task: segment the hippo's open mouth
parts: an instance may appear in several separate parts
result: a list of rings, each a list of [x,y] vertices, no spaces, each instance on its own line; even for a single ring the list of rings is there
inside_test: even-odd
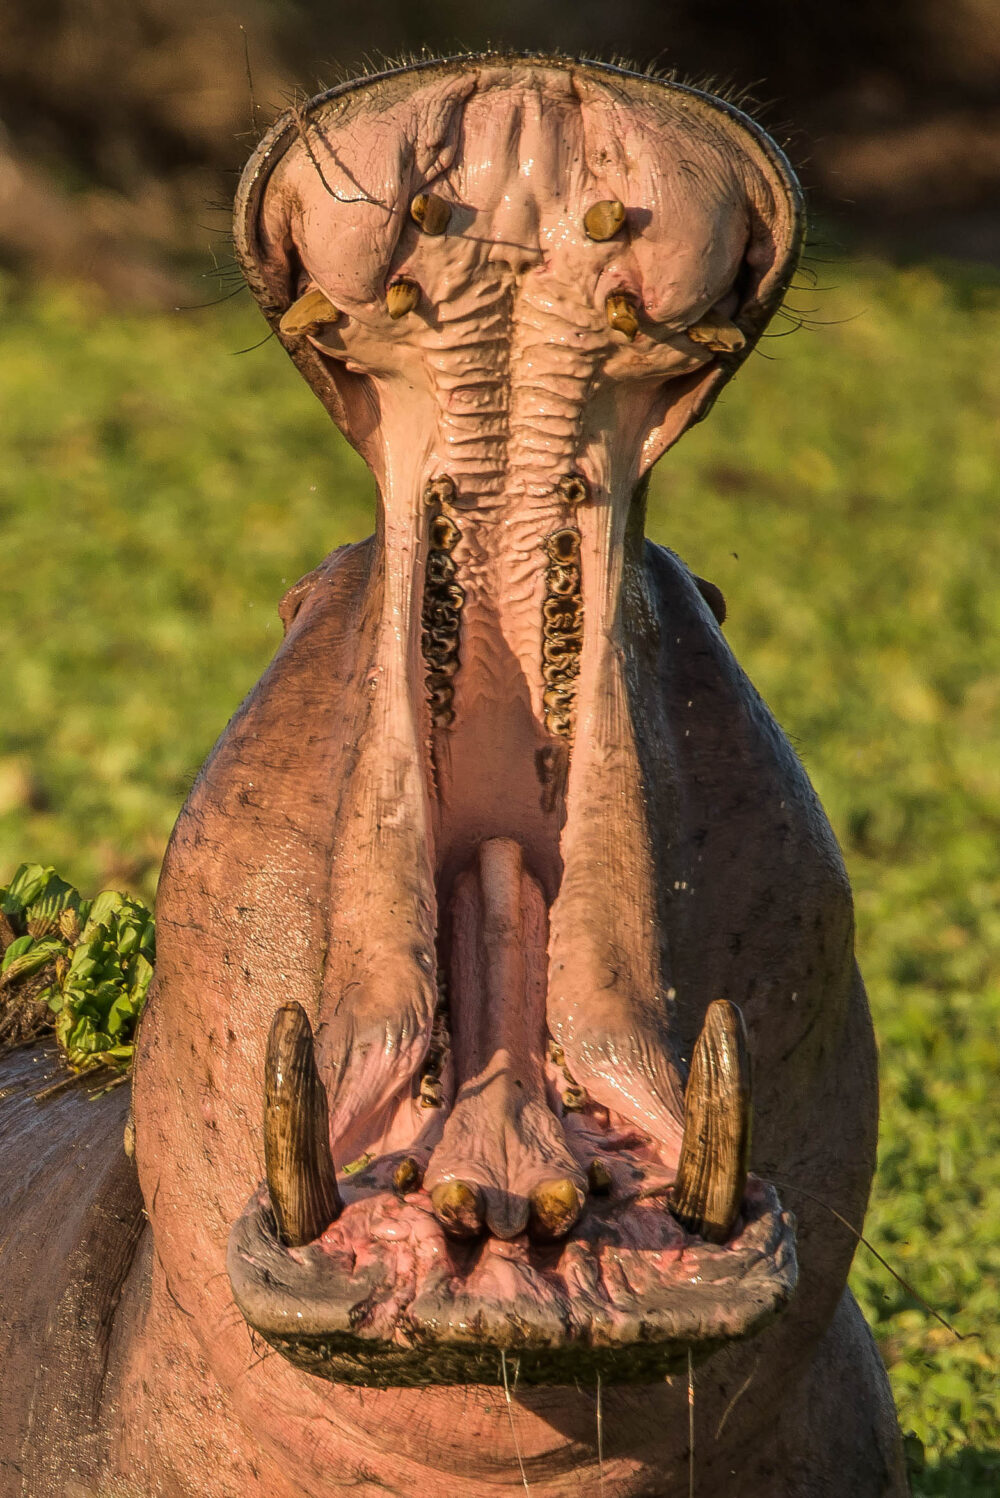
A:
[[[614,1380],[654,1379],[688,1354],[752,1332],[787,1299],[796,1278],[791,1226],[771,1189],[747,1176],[751,1084],[741,1017],[729,995],[753,991],[754,974],[717,981],[680,964],[670,945],[692,947],[701,842],[671,843],[681,797],[674,779],[693,701],[667,707],[657,684],[670,648],[641,540],[646,473],[746,355],[786,286],[798,245],[798,199],[780,155],[750,123],[707,96],[585,65],[468,59],[460,69],[412,69],[332,93],[274,130],[245,174],[236,237],[249,280],[293,356],[376,473],[380,513],[367,581],[350,618],[358,643],[333,805],[315,792],[316,820],[329,823],[328,888],[303,887],[304,909],[322,910],[323,956],[314,1006],[278,1009],[263,1076],[267,1181],[233,1229],[228,1263],[235,1296],[250,1325],[296,1364],[334,1379],[361,1383],[500,1382],[511,1359],[522,1381],[566,1382],[592,1372]],[[321,701],[327,660],[313,642],[327,580],[321,571],[288,635]],[[708,740],[692,776],[709,787],[715,747]],[[697,630],[717,630],[699,599]],[[690,878],[665,872],[681,856]]]

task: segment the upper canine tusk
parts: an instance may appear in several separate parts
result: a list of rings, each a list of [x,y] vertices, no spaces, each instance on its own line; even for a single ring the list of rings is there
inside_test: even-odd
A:
[[[606,315],[608,324],[614,329],[624,334],[630,341],[634,339],[638,331],[638,320],[634,304],[628,296],[620,293],[613,293],[606,300]]]
[[[313,288],[302,295],[283,313],[279,321],[279,331],[286,336],[299,336],[309,333],[316,327],[336,323],[342,315],[319,288]]]
[[[685,1096],[684,1130],[679,1161],[669,1203],[671,1212],[684,1227],[712,1243],[726,1243],[737,1220],[745,1190],[751,1126],[751,1074],[745,1027],[739,1007],[725,999],[710,1004],[694,1050]]]
[[[420,297],[420,290],[416,283],[408,279],[399,279],[388,286],[386,294],[386,305],[390,318],[396,321],[417,307]]]
[[[619,200],[603,200],[593,204],[587,211],[584,217],[584,229],[590,239],[596,241],[606,241],[613,237],[623,226],[626,216],[625,205]]]
[[[716,352],[736,353],[745,347],[747,340],[741,329],[728,319],[709,313],[699,322],[686,329],[686,337]]]
[[[452,207],[448,202],[435,194],[430,192],[417,194],[410,203],[410,215],[426,235],[441,236],[447,228],[451,217]]]
[[[339,1214],[342,1205],[329,1143],[328,1107],[326,1093],[316,1067],[312,1031],[308,1017],[299,1003],[288,1003],[277,1009],[270,1029],[265,1060],[264,1147],[267,1181],[279,1236],[290,1247],[314,1241]]]

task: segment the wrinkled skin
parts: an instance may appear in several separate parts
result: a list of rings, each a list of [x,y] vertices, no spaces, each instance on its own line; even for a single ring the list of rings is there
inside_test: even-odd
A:
[[[84,1117],[68,1097],[31,1114],[26,1060],[7,1061],[10,1200],[22,1267],[2,1288],[15,1392],[0,1420],[5,1492],[264,1498],[524,1491],[546,1498],[661,1498],[689,1493],[688,1367],[695,1391],[694,1492],[707,1495],[903,1495],[895,1418],[880,1361],[845,1283],[855,1240],[813,1197],[860,1225],[873,1171],[877,1103],[874,1040],[854,957],[851,897],[838,849],[800,764],[723,641],[718,594],[641,535],[646,474],[750,352],[793,272],[801,224],[797,192],[783,157],[746,118],[701,94],[588,64],[476,58],[406,70],[335,91],[274,128],[247,168],[237,205],[237,244],[252,288],[274,326],[306,293],[321,292],[322,319],[279,336],[377,478],[377,536],[335,553],[285,599],[286,642],[210,757],[176,826],[157,899],[159,961],[134,1080],[136,1160],[148,1227],[124,1155],[109,1159],[123,1107],[113,1095]],[[718,1244],[682,1227],[666,1206],[682,1147],[687,1072],[709,1003],[724,998],[742,1010],[753,1064],[754,1138],[739,1214]],[[261,1132],[265,1045],[275,1008],[296,1001],[311,1020],[344,1210],[310,1243],[289,1247],[275,1228]],[[482,1205],[471,1247],[446,1231],[431,1190],[468,1182]],[[554,1241],[539,1229],[533,1192],[563,1181],[577,1217]],[[445,597],[459,651],[445,672],[428,644],[428,602]],[[72,1258],[81,1312],[45,1322],[46,1286]],[[56,1146],[70,1128],[104,1164],[83,1193]],[[570,590],[579,604],[571,646],[545,633],[545,600]],[[443,233],[422,229],[409,205],[428,191],[451,207]],[[604,238],[581,227],[592,204],[620,202],[625,221]],[[444,1060],[429,1066],[442,969],[449,1030]],[[392,1168],[413,1158],[424,1185],[393,1192]],[[17,1160],[48,1159],[44,1203]],[[739,330],[727,349],[690,333],[705,325]],[[561,571],[547,542],[566,532],[573,562]],[[608,1164],[610,1193],[590,1191],[592,1159]],[[27,1350],[33,1318],[46,1327],[42,1354]]]

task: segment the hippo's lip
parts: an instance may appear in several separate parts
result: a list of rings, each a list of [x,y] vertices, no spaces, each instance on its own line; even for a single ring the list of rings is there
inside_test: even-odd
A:
[[[336,1382],[365,1385],[502,1384],[506,1377],[534,1384],[558,1384],[601,1376],[605,1382],[653,1382],[727,1342],[754,1334],[784,1306],[796,1285],[794,1219],[782,1210],[772,1187],[749,1176],[739,1225],[727,1245],[713,1246],[687,1234],[654,1197],[601,1203],[592,1198],[568,1239],[548,1246],[489,1237],[468,1245],[447,1238],[423,1191],[401,1199],[391,1191],[391,1173],[399,1160],[389,1157],[359,1177],[344,1211],[316,1243],[289,1250],[279,1241],[266,1187],[254,1195],[231,1233],[227,1265],[235,1298],[249,1325],[296,1367]]]

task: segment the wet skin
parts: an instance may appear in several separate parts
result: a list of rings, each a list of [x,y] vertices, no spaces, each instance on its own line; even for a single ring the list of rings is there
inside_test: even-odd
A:
[[[646,475],[745,359],[788,285],[802,232],[798,191],[780,152],[749,120],[704,94],[609,69],[554,60],[471,58],[405,70],[337,90],[275,126],[248,165],[237,201],[237,246],[252,289],[298,366],[376,475],[377,535],[334,554],[285,599],[286,642],[215,748],[175,828],[157,899],[159,961],[134,1080],[136,1163],[149,1222],[122,1278],[92,1468],[113,1491],[190,1496],[422,1493],[433,1483],[462,1498],[496,1490],[616,1498],[688,1493],[688,1367],[696,1388],[698,1493],[903,1494],[897,1432],[883,1372],[845,1282],[855,1240],[806,1196],[783,1198],[770,1179],[797,1184],[860,1224],[872,1175],[877,1105],[874,1050],[840,853],[801,766],[724,643],[717,592],[642,537]]]

